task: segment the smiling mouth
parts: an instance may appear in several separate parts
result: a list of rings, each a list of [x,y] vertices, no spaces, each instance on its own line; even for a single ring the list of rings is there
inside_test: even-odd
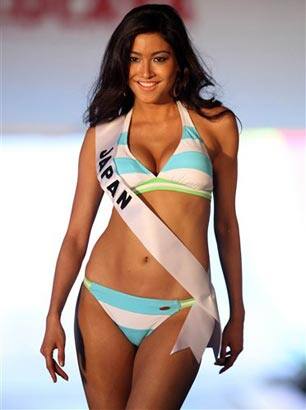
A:
[[[158,83],[159,82],[143,82],[137,81],[137,83],[140,87],[142,89],[147,91],[151,91],[151,90],[155,89]]]

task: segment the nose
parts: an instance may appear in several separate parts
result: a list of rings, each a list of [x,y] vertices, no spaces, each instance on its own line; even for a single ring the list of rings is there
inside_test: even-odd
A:
[[[150,77],[155,74],[152,71],[151,63],[150,60],[143,59],[140,65],[140,73],[143,78],[150,78]]]

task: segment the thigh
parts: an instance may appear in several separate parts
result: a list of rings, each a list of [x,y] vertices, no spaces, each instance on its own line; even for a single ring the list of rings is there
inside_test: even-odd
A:
[[[197,375],[200,366],[189,347],[170,355],[173,346],[185,319],[191,308],[183,309],[169,317],[148,336],[144,340],[139,347],[135,357],[131,392],[129,398],[126,409],[145,409],[164,410],[179,409],[183,403]]]
[[[125,336],[102,307],[98,301],[82,283],[78,297],[75,312],[74,332],[76,349],[79,368],[86,397],[89,407],[93,409],[124,409],[130,392],[133,366],[136,348]]]

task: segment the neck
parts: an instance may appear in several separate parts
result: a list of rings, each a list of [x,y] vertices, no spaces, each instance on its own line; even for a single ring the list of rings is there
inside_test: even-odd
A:
[[[161,122],[166,120],[177,115],[177,103],[173,100],[164,102],[150,103],[146,103],[142,101],[135,99],[133,110],[133,116],[140,117],[143,121],[156,122]]]

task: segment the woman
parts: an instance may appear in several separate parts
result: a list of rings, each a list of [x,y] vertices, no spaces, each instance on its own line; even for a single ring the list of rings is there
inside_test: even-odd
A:
[[[201,361],[195,352],[202,353],[206,346],[218,346],[217,334],[218,314],[212,285],[209,281],[210,270],[207,237],[212,191],[214,199],[214,225],[220,258],[229,296],[230,317],[223,331],[220,355],[214,364],[222,366],[220,373],[231,367],[243,348],[243,331],[244,317],[239,230],[235,210],[235,196],[237,177],[238,132],[234,113],[213,98],[206,100],[199,95],[201,88],[214,85],[213,79],[205,72],[193,50],[183,22],[175,10],[169,5],[148,4],[131,10],[116,28],[108,43],[86,120],[90,124],[80,151],[78,179],[69,225],[58,257],[44,340],[41,350],[54,383],[58,374],[68,381],[68,376],[52,357],[54,349],[58,348],[58,361],[64,363],[65,334],[60,322],[61,313],[71,288],[76,279],[86,252],[90,233],[100,203],[105,191],[112,198],[110,185],[106,186],[108,152],[105,142],[113,125],[122,120],[122,132],[115,134],[116,152],[113,156],[114,172],[133,199],[143,214],[136,214],[133,204],[129,217],[115,200],[109,224],[92,249],[78,297],[75,314],[75,338],[78,363],[89,408],[164,409],[180,409],[197,375]],[[190,262],[199,265],[211,292],[208,296],[215,319],[200,306],[201,301],[188,286],[183,286],[195,272],[184,272],[180,279],[176,275],[183,261],[182,250]],[[194,326],[182,333],[188,315],[196,305],[201,308],[204,328]],[[162,228],[149,233],[143,215]],[[188,349],[175,341],[192,340],[197,346],[191,344]],[[173,239],[173,248],[160,238],[164,234]],[[207,340],[196,338],[198,330]],[[175,245],[181,250],[174,254]],[[134,222],[130,224],[134,211]]]

